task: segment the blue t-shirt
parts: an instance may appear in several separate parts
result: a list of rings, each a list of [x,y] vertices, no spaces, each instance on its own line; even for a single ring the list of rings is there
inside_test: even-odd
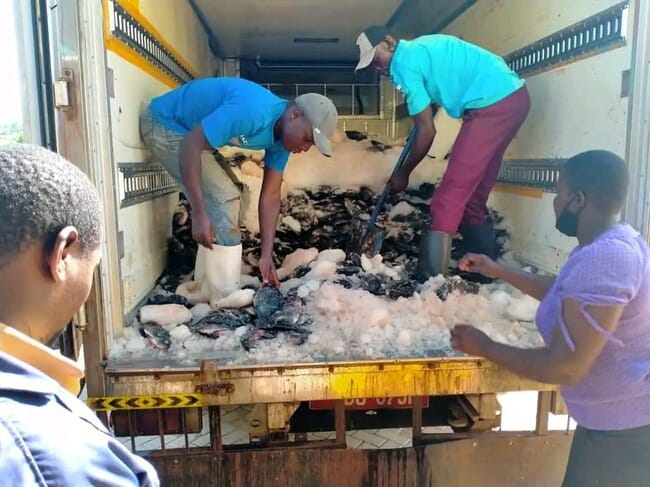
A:
[[[286,168],[289,154],[280,141],[275,139],[273,131],[275,123],[283,113],[288,102],[278,97],[260,85],[241,78],[205,78],[191,81],[163,95],[153,99],[150,106],[154,120],[169,129],[180,134],[185,134],[191,131],[197,124],[201,124],[206,140],[215,149],[227,144],[254,150],[265,149],[265,166],[281,172]]]
[[[152,465],[126,448],[107,430],[99,419],[88,407],[53,380],[31,366],[4,352],[0,352],[0,484],[8,486],[75,486],[156,487],[160,485],[158,476]]]
[[[503,99],[523,86],[524,82],[516,73],[510,70],[502,58],[482,48],[452,36],[444,35],[427,35],[411,41],[399,40],[389,70],[391,81],[405,96],[409,115],[417,115],[429,105],[433,103],[442,106],[451,117],[460,118],[465,110],[483,108],[491,105]]]

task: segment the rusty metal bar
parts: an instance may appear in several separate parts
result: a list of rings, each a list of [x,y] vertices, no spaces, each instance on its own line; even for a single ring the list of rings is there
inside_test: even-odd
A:
[[[164,453],[166,450],[164,428],[163,413],[160,409],[156,411],[157,415],[157,419],[159,431],[160,440],[161,444],[161,449]]]
[[[203,406],[295,402],[330,399],[334,400],[364,397],[411,396],[475,394],[528,390],[556,390],[557,386],[539,383],[522,378],[488,361],[469,357],[451,358],[443,359],[420,359],[388,361],[326,363],[253,366],[221,368],[216,376],[210,380],[201,376],[198,369],[192,367],[180,369],[129,371],[106,368],[110,379],[120,378],[111,382],[111,394],[116,397],[170,394],[196,394],[197,386],[209,383],[214,386],[203,391],[200,400]]]
[[[211,445],[213,453],[218,453],[223,451],[223,446],[221,432],[221,415],[219,406],[213,406],[208,409],[210,427]]]
[[[422,438],[422,425],[423,421],[422,414],[422,396],[414,396],[412,399],[412,443],[414,447]]]
[[[549,415],[551,408],[551,399],[552,401],[551,393],[547,391],[540,391],[538,393],[536,422],[535,433],[538,435],[548,435],[548,430]]]
[[[335,423],[336,439],[336,443],[342,446],[346,446],[346,434],[345,411],[345,404],[343,400],[337,400],[335,403]]]
[[[186,411],[184,410],[180,410],[181,426],[184,438],[184,445],[186,453],[189,449],[189,442],[186,424],[186,415],[185,417]]]
[[[133,416],[134,412],[129,410],[128,412],[127,410],[127,418],[131,443],[131,449],[134,453],[136,450],[136,444],[135,439],[136,435],[134,421]]]

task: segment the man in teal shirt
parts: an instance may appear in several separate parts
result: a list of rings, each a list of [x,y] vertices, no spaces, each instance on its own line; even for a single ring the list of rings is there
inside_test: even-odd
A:
[[[290,154],[308,151],[314,144],[324,156],[332,155],[329,139],[336,129],[337,113],[332,101],[322,95],[311,93],[299,96],[291,102],[280,98],[258,84],[239,78],[207,78],[192,81],[168,93],[153,99],[141,115],[140,126],[145,144],[157,161],[161,162],[186,193],[192,208],[192,235],[200,245],[199,253],[223,260],[222,256],[234,262],[231,273],[234,281],[228,284],[224,274],[216,281],[222,281],[221,289],[211,293],[226,294],[238,285],[241,250],[239,226],[240,195],[239,190],[220,166],[211,158],[201,159],[202,153],[228,144],[248,149],[265,149],[263,180],[259,205],[261,244],[260,270],[264,282],[277,285],[278,280],[273,263],[273,242],[280,209],[282,176]],[[199,262],[203,257],[197,255],[197,269]],[[206,261],[208,267],[214,265]]]
[[[477,46],[452,36],[442,35],[429,35],[410,40],[397,40],[382,26],[372,26],[365,30],[356,41],[361,53],[357,70],[373,65],[380,73],[389,77],[398,90],[404,94],[409,114],[414,120],[417,135],[412,148],[400,172],[391,179],[390,184],[393,191],[402,191],[407,187],[410,174],[428,152],[436,133],[433,121],[433,106],[442,106],[450,116],[463,119],[462,127],[452,149],[447,169],[431,201],[431,227],[423,230],[420,246],[419,269],[423,278],[447,272],[452,236],[460,231],[467,250],[495,257],[496,247],[493,227],[487,221],[487,199],[497,177],[505,151],[525,119],[531,103],[523,80],[507,67],[502,58]]]

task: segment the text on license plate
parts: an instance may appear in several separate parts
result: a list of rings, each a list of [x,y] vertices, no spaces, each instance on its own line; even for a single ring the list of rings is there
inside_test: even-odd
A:
[[[401,397],[375,398],[366,398],[348,399],[344,400],[345,408],[348,409],[392,409],[411,408],[413,405],[412,397],[407,396]],[[335,409],[335,400],[318,400],[316,401],[310,401],[309,406],[310,410],[330,410]],[[429,396],[422,397],[422,407],[425,408],[429,406]]]

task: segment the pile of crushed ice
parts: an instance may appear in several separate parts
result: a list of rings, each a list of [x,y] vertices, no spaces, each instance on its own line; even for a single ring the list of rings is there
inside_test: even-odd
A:
[[[301,278],[293,278],[284,282],[281,289],[285,294],[294,289],[305,302],[311,320],[310,333],[305,342],[298,344],[288,335],[280,334],[272,340],[259,340],[248,352],[242,347],[241,339],[250,330],[250,324],[230,330],[220,330],[217,338],[203,336],[192,331],[192,325],[211,312],[209,305],[199,304],[190,310],[180,305],[167,305],[166,316],[154,319],[169,332],[170,341],[164,349],[152,348],[150,339],[142,336],[137,326],[126,327],[112,345],[110,358],[118,361],[132,358],[173,359],[180,363],[195,364],[201,359],[216,358],[225,364],[253,364],[296,363],[391,358],[410,358],[459,355],[450,348],[450,328],[459,323],[474,324],[496,341],[526,348],[541,346],[542,341],[533,324],[538,302],[503,283],[481,285],[477,294],[464,294],[454,291],[440,298],[437,292],[446,281],[442,276],[430,279],[411,296],[394,299],[375,295],[363,289],[347,289],[335,281],[346,277],[336,273],[336,266],[327,265],[329,258],[313,260],[311,271]],[[375,259],[374,263],[365,261],[364,268],[370,273],[396,272]]]

